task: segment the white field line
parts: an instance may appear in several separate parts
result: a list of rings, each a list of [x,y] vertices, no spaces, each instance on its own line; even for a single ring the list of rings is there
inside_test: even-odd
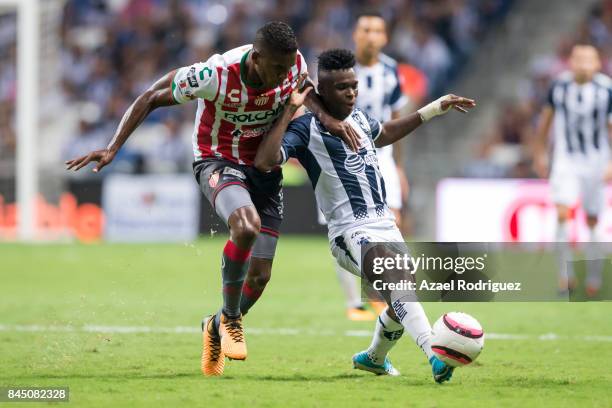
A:
[[[68,325],[24,325],[0,324],[0,332],[64,332],[87,333],[122,334],[145,333],[193,334],[202,332],[198,327],[186,326],[167,327],[151,326],[115,326],[93,325],[74,326]],[[367,330],[349,330],[341,332],[328,329],[324,330],[301,328],[252,328],[245,328],[246,333],[250,335],[293,336],[336,336],[341,335],[349,337],[371,337],[373,331]],[[544,341],[573,340],[597,342],[612,342],[612,336],[595,335],[573,336],[560,335],[553,333],[547,333],[539,335],[499,333],[485,333],[486,340],[533,340]]]

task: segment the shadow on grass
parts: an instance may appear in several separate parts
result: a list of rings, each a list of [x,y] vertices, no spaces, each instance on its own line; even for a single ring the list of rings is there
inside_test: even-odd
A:
[[[60,379],[141,379],[172,379],[190,377],[196,378],[202,376],[197,372],[164,373],[142,374],[128,372],[124,373],[101,373],[83,374],[79,373],[69,374],[42,374],[34,375],[12,376],[11,379]]]
[[[330,383],[347,380],[371,380],[379,377],[367,375],[360,373],[342,373],[330,375],[310,375],[301,373],[277,375],[271,374],[267,375],[247,374],[245,375],[227,374],[223,376],[214,378],[205,378],[197,371],[190,371],[188,372],[164,373],[136,373],[132,372],[118,373],[94,373],[88,374],[78,373],[25,375],[19,376],[12,376],[10,380],[59,380],[82,379],[111,380],[133,380],[178,379],[182,378],[187,379],[198,379],[220,381],[233,381],[276,382],[280,383],[293,382],[325,382]],[[420,384],[424,382],[416,382],[413,380],[409,383]]]

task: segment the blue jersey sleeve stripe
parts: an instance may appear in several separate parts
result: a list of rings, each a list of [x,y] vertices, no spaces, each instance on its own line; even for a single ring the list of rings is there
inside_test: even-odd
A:
[[[287,162],[289,158],[286,146],[285,145],[281,145],[281,149],[280,150],[282,159],[280,164],[283,164]]]
[[[547,103],[552,107],[554,107],[555,106],[554,101],[554,92],[556,84],[557,83],[553,83],[550,88],[547,95]]]

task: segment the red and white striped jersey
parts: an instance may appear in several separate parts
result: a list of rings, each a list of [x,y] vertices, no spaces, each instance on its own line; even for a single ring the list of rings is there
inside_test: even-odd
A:
[[[192,141],[195,160],[211,157],[223,158],[238,164],[252,165],[259,145],[263,136],[271,127],[275,120],[282,112],[285,103],[296,86],[300,74],[307,72],[306,63],[299,50],[294,64],[281,85],[272,89],[260,89],[247,86],[241,74],[246,76],[246,60],[253,47],[249,44],[230,50],[223,54],[215,54],[205,62],[200,62],[177,70],[172,83],[172,92],[176,103],[184,103],[197,98],[198,104]]]

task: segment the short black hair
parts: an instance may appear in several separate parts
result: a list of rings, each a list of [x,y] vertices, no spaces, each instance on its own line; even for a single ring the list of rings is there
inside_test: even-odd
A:
[[[255,44],[262,46],[269,50],[276,51],[285,54],[296,52],[298,48],[298,43],[294,32],[288,24],[278,21],[273,21],[267,23],[258,29],[255,38]]]
[[[318,56],[318,70],[321,71],[341,70],[353,68],[356,62],[353,52],[347,49],[332,49],[325,51]]]
[[[384,20],[384,16],[378,11],[374,10],[366,10],[357,14],[355,18],[355,25],[361,17],[375,17],[380,18]]]

